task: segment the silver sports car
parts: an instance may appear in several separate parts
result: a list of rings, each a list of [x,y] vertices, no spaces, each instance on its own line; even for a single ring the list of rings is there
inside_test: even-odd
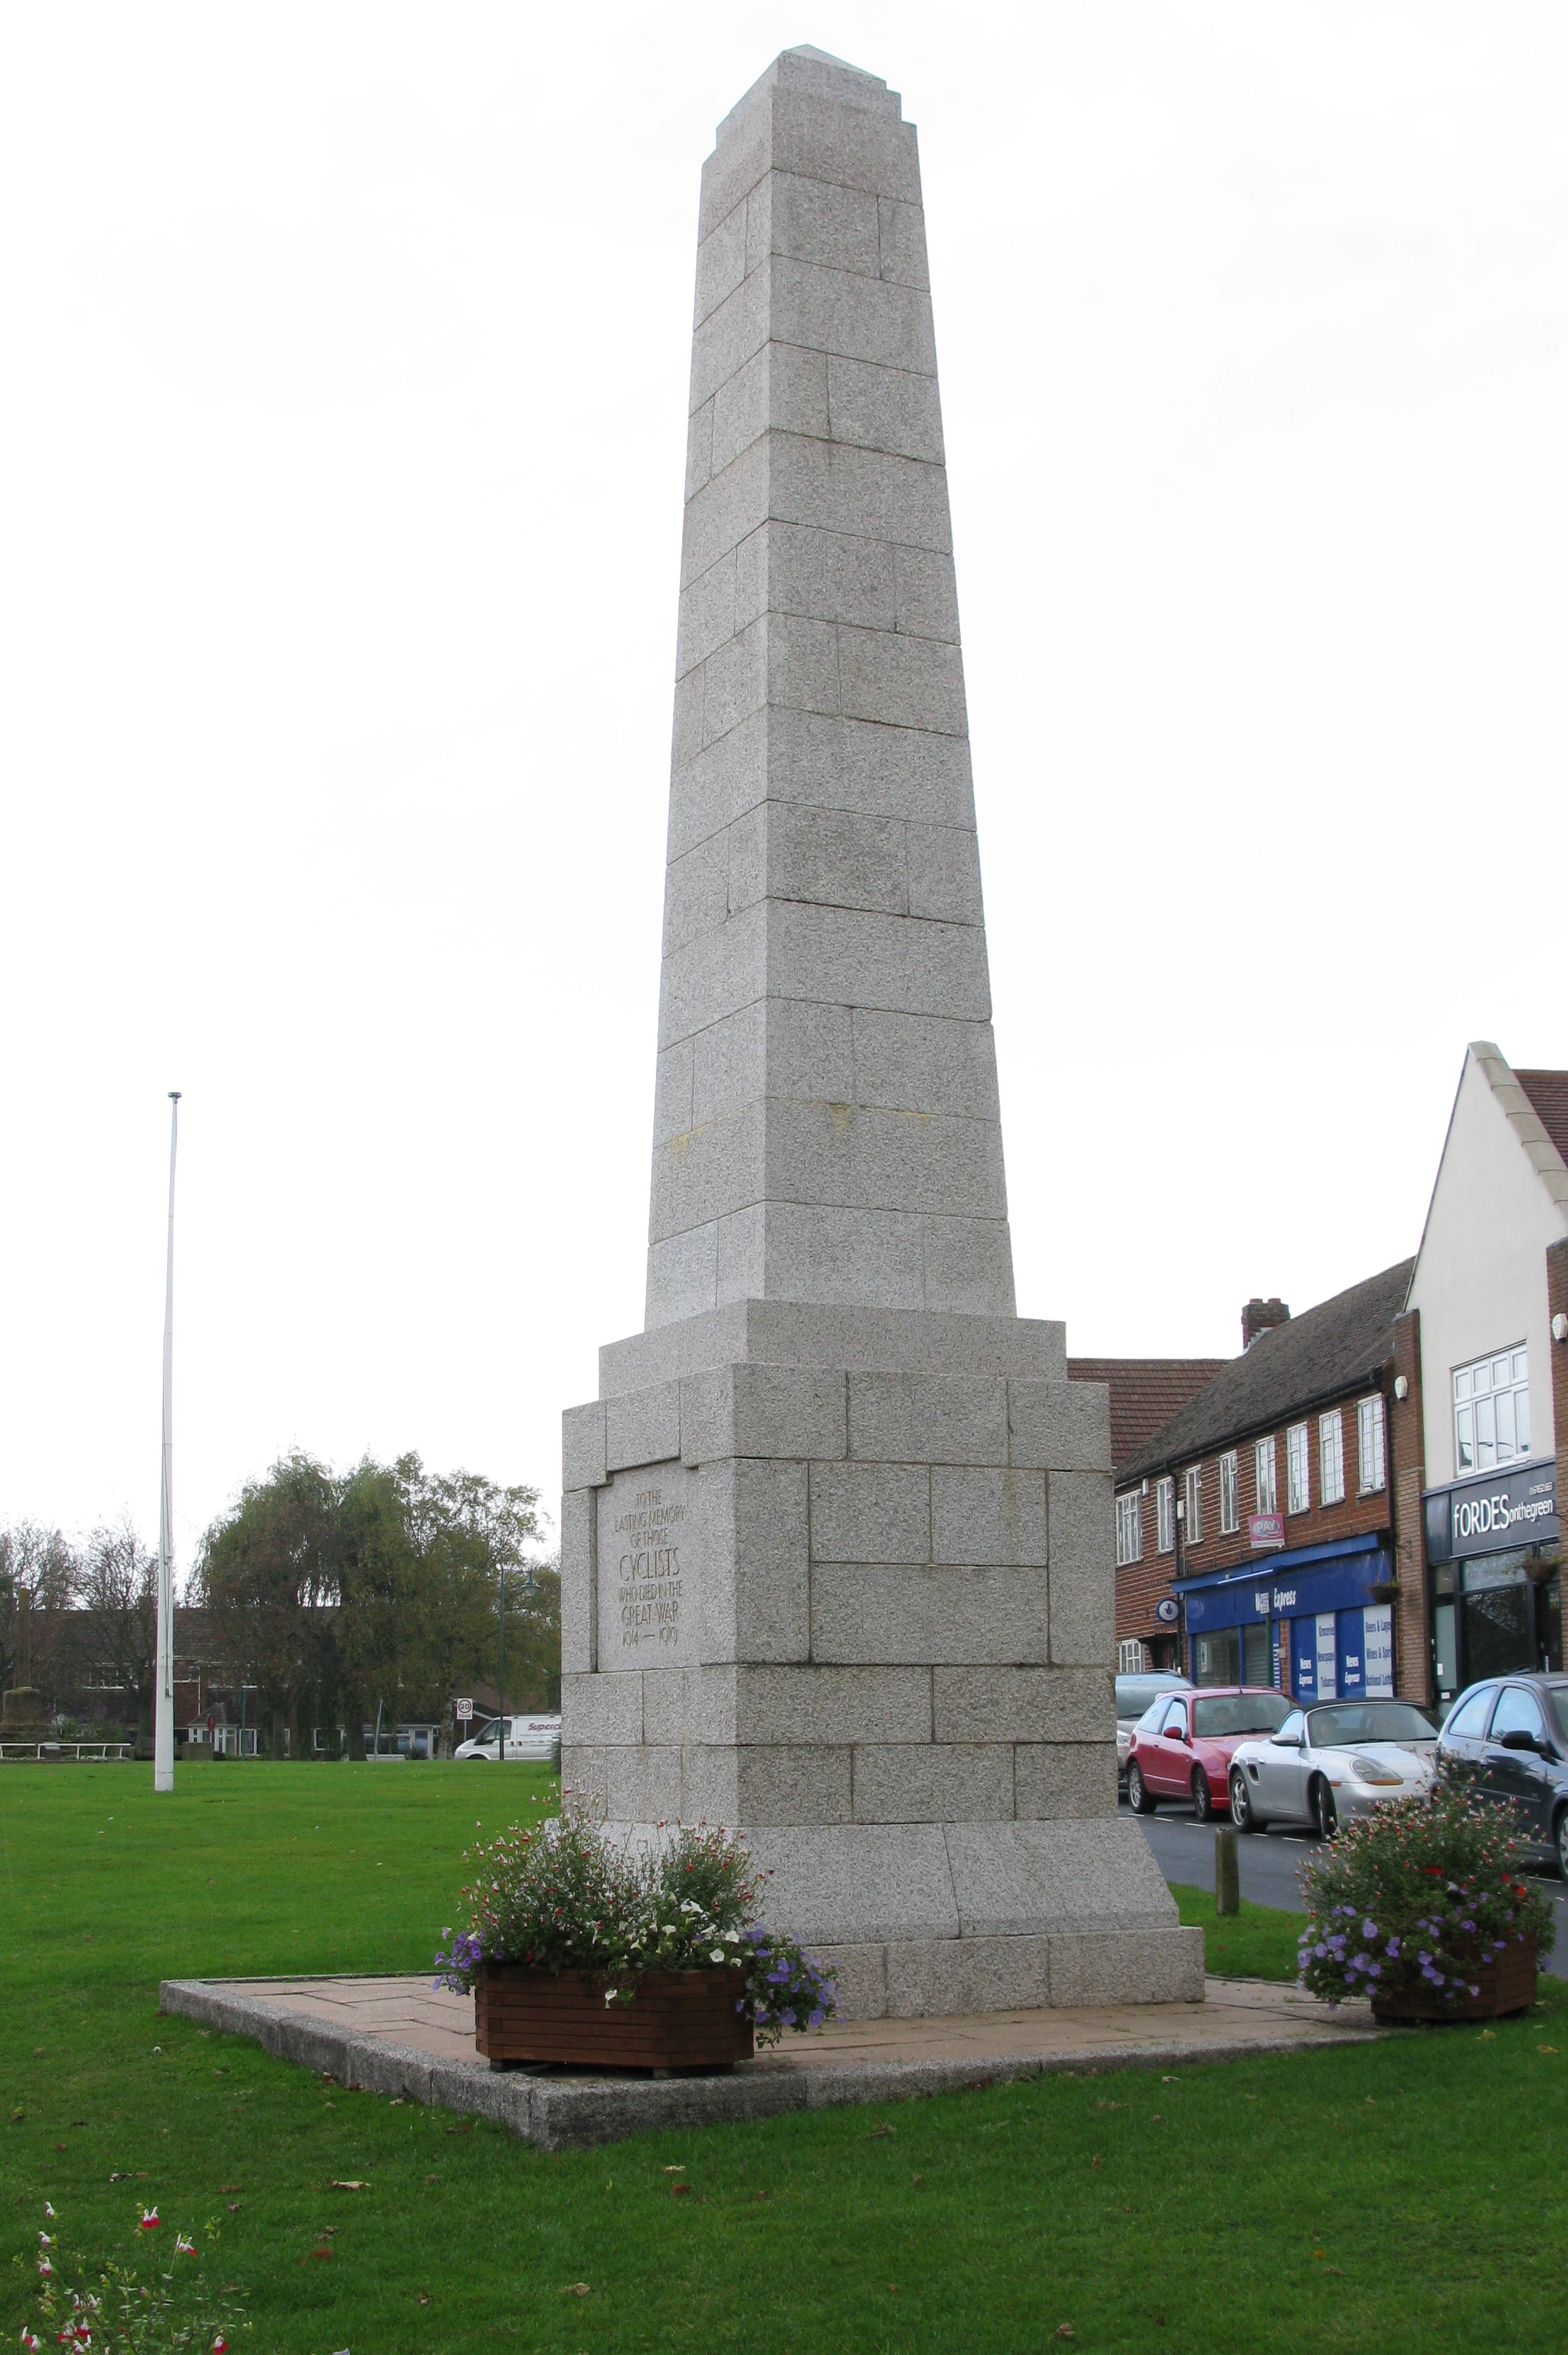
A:
[[[1240,1830],[1253,1830],[1271,1822],[1296,1821],[1311,1824],[1322,1838],[1331,1838],[1339,1821],[1365,1812],[1390,1800],[1429,1789],[1436,1730],[1420,1708],[1396,1700],[1348,1700],[1293,1710],[1273,1735],[1242,1742],[1232,1753],[1229,1779],[1232,1818]]]

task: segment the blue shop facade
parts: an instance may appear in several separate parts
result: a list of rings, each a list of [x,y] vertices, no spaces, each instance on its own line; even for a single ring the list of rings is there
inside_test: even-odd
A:
[[[1212,1574],[1173,1582],[1182,1624],[1184,1667],[1195,1685],[1271,1684],[1305,1702],[1351,1698],[1393,1697],[1393,1562],[1387,1536],[1372,1533],[1269,1555]]]

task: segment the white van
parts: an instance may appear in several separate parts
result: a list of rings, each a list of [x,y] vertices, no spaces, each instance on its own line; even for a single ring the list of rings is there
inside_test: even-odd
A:
[[[561,1738],[560,1714],[511,1715],[507,1721],[506,1753],[507,1761],[546,1762],[559,1767]],[[501,1720],[497,1716],[483,1723],[471,1737],[459,1743],[453,1752],[454,1760],[474,1759],[498,1760]]]

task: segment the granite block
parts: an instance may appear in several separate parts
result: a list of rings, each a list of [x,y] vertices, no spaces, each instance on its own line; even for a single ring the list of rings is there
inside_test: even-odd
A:
[[[767,788],[778,798],[817,802],[825,805],[936,824],[975,826],[975,810],[968,746],[960,739],[784,710],[769,714],[766,750]]]
[[[1204,1946],[1201,1928],[1164,1926],[1135,1934],[1055,1934],[1051,1939],[1051,2002],[1057,2008],[1157,2002],[1202,2002],[1204,1995]]]
[[[781,89],[773,95],[771,159],[774,171],[789,172],[805,178],[835,182],[907,203],[920,203],[920,178],[914,127],[851,108],[829,99]]]
[[[713,932],[724,922],[730,911],[728,845],[725,835],[717,835],[667,865],[663,949],[666,957],[699,936]]]
[[[678,1383],[667,1382],[624,1394],[605,1402],[605,1463],[610,1473],[670,1460],[680,1455]]]
[[[855,1459],[923,1465],[1000,1465],[1006,1460],[1007,1384],[995,1377],[968,1379],[904,1372],[855,1371],[848,1377],[848,1453]],[[938,1558],[965,1561],[1005,1558],[961,1554]]]
[[[817,1964],[830,1967],[834,1973],[837,2016],[842,2019],[874,2019],[885,2017],[887,2005],[886,1948],[880,1944],[820,1946],[814,1950]]]
[[[706,1666],[689,1669],[668,1668],[645,1670],[642,1676],[644,1735],[651,1744],[667,1746],[734,1745],[737,1736],[736,1668],[732,1666]]]
[[[778,304],[765,267],[744,278],[697,327],[693,338],[688,413],[707,401],[741,366],[768,343]],[[796,336],[783,340],[805,343],[814,339]]]
[[[852,445],[775,431],[768,436],[767,511],[772,519],[949,553],[953,546],[944,469],[927,463]],[[712,531],[708,501],[717,507],[726,479],[718,475],[687,509],[704,508],[704,521]],[[714,546],[707,562],[744,535],[738,529]],[[743,512],[739,490],[730,496],[735,513]],[[691,561],[686,576],[704,567]],[[731,474],[745,463],[737,459]]]
[[[688,1131],[694,1124],[693,1104],[694,1044],[689,1039],[660,1052],[656,1063],[655,1146]]]
[[[998,1125],[929,1115],[923,1118],[847,1103],[811,1103],[775,1098],[768,1107],[763,1195],[770,1203],[961,1215],[998,1220],[1006,1216],[1006,1193]]]
[[[746,197],[752,187],[769,175],[772,162],[772,105],[736,109],[730,120],[727,133],[703,165],[699,222],[699,240],[706,238]]]
[[[680,1750],[639,1746],[607,1749],[598,1753],[604,1779],[606,1817],[613,1823],[637,1824],[674,1823],[682,1817],[682,1759]]]
[[[1094,1934],[1168,1928],[1176,1923],[1176,1905],[1139,1827],[1130,1820],[948,1825],[945,1838],[964,1936],[1035,1935],[1043,1930]]]
[[[702,1598],[705,1661],[805,1661],[810,1651],[806,1464],[738,1457],[712,1463],[704,1474],[703,1553],[697,1568]]]
[[[943,1744],[928,1742],[857,1747],[853,1758],[853,1814],[858,1822],[939,1822],[1010,1819],[1014,1809],[1013,1748],[1007,1744]]]
[[[765,602],[774,613],[805,614],[821,620],[892,630],[897,619],[898,550],[885,542],[773,521],[745,544],[749,549],[757,542],[765,559]]]
[[[1015,1813],[1021,1819],[1108,1818],[1116,1815],[1116,1764],[1115,1742],[1020,1743],[1015,1749]]]
[[[1047,1656],[1046,1578],[1037,1571],[978,1567],[934,1568],[928,1565],[816,1564],[810,1578],[810,1649],[813,1659],[825,1661],[934,1663],[1045,1662]]]
[[[864,275],[880,275],[880,226],[877,198],[868,192],[774,170],[768,184],[770,250],[774,254]]]
[[[1009,1461],[1016,1465],[1056,1471],[1109,1472],[1111,1455],[1108,1385],[1074,1380],[1040,1382],[1014,1380],[1009,1386]]]
[[[682,1452],[688,1463],[709,1463],[724,1456],[842,1460],[846,1448],[846,1376],[829,1369],[732,1363],[687,1379],[681,1388]]]
[[[810,1526],[812,1561],[889,1565],[931,1561],[930,1475],[925,1464],[861,1463],[814,1463],[811,1468]]]
[[[916,287],[930,288],[923,211],[920,205],[884,198],[880,199],[880,264],[881,276]]]
[[[1032,1472],[936,1464],[932,1474],[933,1554],[938,1563],[1044,1568],[1047,1558],[1046,1476]],[[1046,1654],[1011,1654],[1005,1652],[991,1657],[1046,1657]],[[1037,1582],[1043,1604],[1046,1582]]]
[[[1006,1666],[985,1668],[952,1666],[933,1669],[933,1731],[937,1742],[1102,1741],[1115,1739],[1115,1710],[1111,1675],[1100,1669]]]
[[[958,1938],[891,1943],[887,1950],[888,2018],[921,2018],[1043,2008],[1050,2002],[1050,1940],[1044,1936],[977,1937],[966,1934]]]
[[[771,943],[761,906],[736,913],[713,932],[704,933],[673,953],[665,962],[661,996],[661,1048],[699,1032],[764,995]],[[951,927],[922,927],[966,939],[969,935]]]
[[[924,549],[900,548],[895,554],[894,626],[900,632],[956,645],[960,635],[955,570],[951,556]]]
[[[765,632],[767,650],[766,693],[769,705],[821,714],[837,714],[840,699],[838,635],[835,625],[795,613],[770,613],[754,627]]]
[[[902,914],[909,913],[909,882],[905,844],[907,828],[899,821],[787,802],[773,802],[767,805],[767,887],[770,897]],[[844,1027],[848,1033],[849,1016],[844,1009]]]
[[[1097,1664],[1111,1668],[1115,1646],[1115,1549],[1112,1476],[1107,1472],[1052,1472],[1049,1476],[1049,1510],[1051,1546],[1051,1646],[1052,1661],[1065,1665]]]
[[[761,1295],[768,1290],[767,1231],[769,1207],[759,1200],[717,1221],[718,1248],[717,1300],[721,1306]]]
[[[736,628],[736,555],[731,549],[682,591],[677,610],[677,677],[684,677],[734,635]]]
[[[606,1458],[606,1412],[603,1401],[592,1401],[564,1411],[562,1418],[562,1489],[566,1491],[603,1485],[608,1476]]]
[[[765,989],[770,995],[810,997],[842,1006],[989,1021],[991,1011],[984,934],[975,928],[787,900],[772,906],[764,943],[742,943],[724,952],[724,965],[709,978],[709,968],[720,964],[710,935],[680,954],[701,967],[703,997],[712,1003],[711,1020],[744,1000],[735,995],[741,972],[751,985],[760,955],[765,958]],[[683,969],[681,1007],[698,993]],[[667,1039],[687,1035],[672,1019]],[[733,917],[726,932],[749,921]],[[682,958],[674,958],[666,970],[672,975]]]
[[[896,1827],[845,1826],[759,1828],[749,1838],[759,1867],[772,1874],[767,1891],[769,1923],[815,1948],[819,1940],[845,1945],[906,1938],[957,1938],[959,1919],[942,1829],[936,1825]]]
[[[727,1291],[721,1260],[720,1298],[729,1300],[765,1295],[805,1305],[862,1305],[919,1310],[925,1302],[923,1222],[918,1214],[794,1204],[773,1200],[745,1214],[746,1239],[753,1248],[749,1262],[734,1254]]]
[[[1006,1218],[990,1220],[926,1217],[923,1244],[923,1304],[932,1311],[968,1315],[1007,1316],[1016,1310],[1009,1231]]]
[[[560,1517],[561,1613],[561,1662],[563,1672],[590,1672],[597,1667],[596,1636],[597,1612],[594,1543],[595,1515],[592,1489],[579,1488],[563,1494]]]
[[[685,497],[688,499],[709,480],[713,470],[712,452],[713,404],[710,400],[693,412],[689,418],[685,489]],[[824,383],[826,383],[826,370],[824,362]]]
[[[749,1832],[755,1827],[847,1823],[850,1818],[850,1753],[848,1748],[809,1748],[796,1745],[760,1746],[744,1745],[729,1751],[691,1753],[691,1790],[724,1796],[727,1784],[733,1789],[727,1814],[706,1804],[688,1809],[688,1819],[744,1824]],[[707,1760],[730,1762],[709,1776]]]
[[[717,1306],[717,1230],[710,1224],[649,1246],[645,1298],[645,1323],[650,1331]]]
[[[715,468],[709,480],[686,503],[683,525],[682,586],[702,574],[766,520],[770,510],[771,486],[770,441],[762,437],[750,440],[728,464]],[[801,447],[815,446],[804,441]]]
[[[784,1743],[837,1747],[863,1742],[881,1743],[928,1740],[931,1729],[931,1671],[926,1668],[812,1665],[744,1665],[734,1669],[737,1738],[743,1743]]]
[[[760,1199],[765,1189],[764,1140],[767,1107],[761,1100],[693,1129],[657,1150],[652,1158],[649,1240],[658,1241]]]
[[[599,1378],[603,1397],[741,1360],[842,1369],[933,1371],[1064,1380],[1064,1328],[1060,1320],[941,1314],[757,1296],[694,1316],[673,1328],[638,1333],[601,1348]]]
[[[586,1674],[563,1673],[561,1689],[562,1747],[636,1745],[644,1740],[642,1679],[638,1672],[615,1670]]]
[[[828,435],[833,442],[897,454],[939,465],[944,463],[941,415],[935,375],[913,372],[908,368],[843,357],[831,348],[827,355]]]
[[[702,240],[698,250],[694,306],[694,327],[699,325],[741,283],[747,273],[747,218],[745,202],[741,201]]]
[[[701,725],[701,746],[705,749],[763,709],[769,699],[769,632],[765,616],[719,646],[702,665],[703,716]],[[837,709],[837,684],[835,660],[834,704],[828,708]]]
[[[965,829],[910,826],[907,839],[911,914],[943,921],[981,925],[984,922],[977,838]]]
[[[725,828],[764,799],[768,791],[769,719],[760,714],[673,770],[670,793],[669,854],[675,857]]]
[[[764,1007],[760,1001],[706,1028],[695,1041],[693,1080],[694,1123],[713,1121],[763,1096],[801,1098],[831,1103],[847,1102],[854,1080],[848,1010],[806,1000],[777,1000]]]
[[[838,626],[838,689],[845,716],[858,719],[963,737],[967,733],[961,654],[955,646],[901,634]]]
[[[994,1035],[989,1024],[857,1007],[848,1018],[853,1059],[853,1101],[903,1112],[940,1114],[1000,1123]]]

